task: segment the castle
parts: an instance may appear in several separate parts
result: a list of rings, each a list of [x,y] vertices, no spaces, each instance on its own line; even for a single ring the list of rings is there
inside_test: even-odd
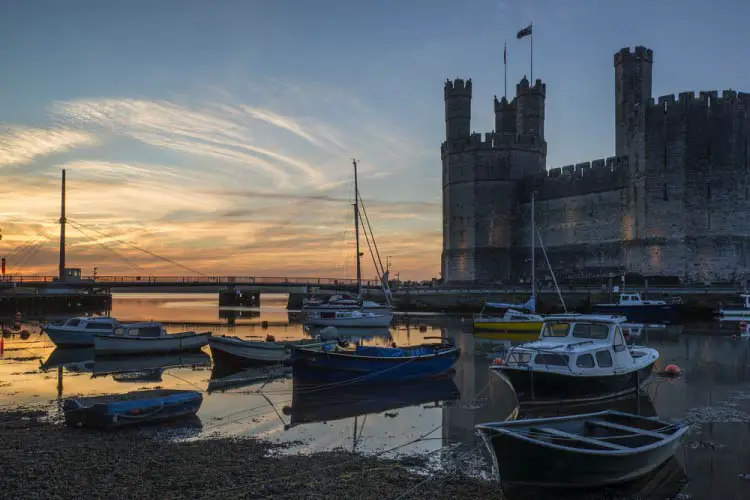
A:
[[[677,277],[686,282],[748,279],[750,275],[750,180],[748,142],[750,135],[750,94],[726,90],[719,96],[718,91],[686,92],[652,99],[653,51],[644,47],[624,48],[614,55],[615,79],[615,156],[547,170],[544,127],[546,84],[521,79],[512,101],[494,99],[495,131],[482,135],[471,131],[472,80],[447,81],[444,85],[446,140],[441,147],[443,190],[443,234],[442,277],[445,282],[511,283],[528,282],[531,238],[531,195],[535,193],[535,222],[554,273],[559,277],[599,277],[633,272],[645,276]],[[537,242],[537,262],[544,258]]]

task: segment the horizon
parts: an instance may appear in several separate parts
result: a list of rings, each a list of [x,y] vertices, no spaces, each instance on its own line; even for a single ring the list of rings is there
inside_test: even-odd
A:
[[[376,6],[328,0],[313,6],[300,2],[220,2],[210,5],[195,1],[106,5],[83,0],[74,4],[10,2],[0,8],[0,39],[5,47],[0,63],[7,70],[0,96],[0,182],[11,189],[0,200],[0,256],[8,257],[7,274],[56,274],[61,168],[67,174],[67,267],[80,267],[84,275],[138,274],[179,275],[188,271],[133,249],[132,244],[198,271],[215,275],[353,277],[354,271],[352,157],[359,161],[361,191],[383,260],[390,255],[394,277],[423,280],[439,277],[442,243],[440,144],[445,140],[442,87],[446,79],[472,78],[472,129],[483,134],[492,130],[492,98],[503,94],[503,47],[507,41],[509,98],[522,76],[531,76],[528,39],[516,40],[517,31],[534,22],[533,76],[547,84],[546,119],[547,169],[614,156],[614,53],[625,47],[646,46],[654,51],[654,97],[688,91],[742,89],[750,79],[750,68],[738,63],[750,38],[742,26],[750,6],[728,1],[707,5],[696,0],[656,5],[640,0],[625,8],[613,1],[582,1],[563,6],[551,0],[523,2],[481,0],[469,9],[444,1],[382,2]],[[375,273],[363,239],[363,279]],[[45,243],[12,255],[21,245],[34,242],[47,233]]]

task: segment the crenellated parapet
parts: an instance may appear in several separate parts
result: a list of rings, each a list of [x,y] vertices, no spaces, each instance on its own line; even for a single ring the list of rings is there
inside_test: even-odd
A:
[[[636,61],[643,61],[651,63],[653,62],[653,50],[642,46],[637,46],[632,50],[628,47],[620,49],[614,56],[614,65],[616,66]]]
[[[687,107],[699,107],[707,109],[716,108],[720,108],[728,104],[745,109],[750,109],[750,94],[729,89],[721,91],[721,96],[717,90],[703,91],[696,92],[692,91],[681,92],[676,96],[673,94],[664,95],[650,101],[650,107],[660,110],[668,111],[674,108],[679,109],[683,109]]]
[[[447,99],[454,96],[462,96],[471,98],[472,94],[472,79],[465,79],[457,78],[454,80],[446,80],[444,87],[444,98]]]
[[[545,174],[530,177],[524,181],[522,200],[529,200],[531,191],[537,191],[537,199],[544,200],[610,191],[624,188],[630,180],[629,173],[629,157],[609,157],[591,161],[549,169]]]
[[[483,134],[477,133],[473,133],[463,140],[444,141],[441,145],[441,156],[444,158],[448,155],[467,153],[483,150],[496,150],[519,149],[546,152],[546,144],[542,142],[541,144],[536,136],[528,136],[501,134],[492,132]]]

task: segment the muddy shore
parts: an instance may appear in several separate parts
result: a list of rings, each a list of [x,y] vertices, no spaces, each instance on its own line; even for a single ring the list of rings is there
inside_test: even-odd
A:
[[[390,460],[368,457],[341,451],[289,456],[273,453],[280,446],[257,440],[221,438],[185,442],[164,440],[164,426],[106,431],[67,428],[60,422],[51,421],[46,412],[27,409],[0,412],[0,499],[61,499],[84,498],[119,499],[146,498],[193,499],[266,498],[293,499],[458,499],[501,498],[498,486],[455,475],[447,475],[427,478],[408,470],[417,463],[412,459]]]

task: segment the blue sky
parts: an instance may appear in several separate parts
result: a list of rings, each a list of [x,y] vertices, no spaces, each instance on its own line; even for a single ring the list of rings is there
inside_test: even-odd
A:
[[[54,238],[59,168],[69,170],[71,219],[169,256],[207,273],[345,275],[353,273],[349,208],[352,155],[361,162],[361,191],[370,210],[379,244],[403,276],[426,278],[438,275],[441,238],[439,146],[444,134],[442,88],[445,78],[471,77],[474,83],[473,127],[478,133],[492,130],[492,96],[503,92],[502,46],[507,39],[509,90],[529,69],[529,39],[515,40],[516,30],[534,22],[534,76],[547,82],[548,168],[609,156],[614,150],[613,54],[622,47],[644,45],[654,50],[654,96],[692,90],[750,89],[750,67],[744,63],[750,38],[745,26],[750,4],[738,1],[671,1],[559,0],[450,2],[442,0],[360,2],[339,0],[297,1],[31,1],[6,0],[0,6],[0,180],[15,191],[0,201],[1,252],[6,254],[44,229]],[[95,240],[73,231],[71,264],[117,273],[134,271],[104,246],[132,255],[111,240]],[[43,245],[22,271],[54,271],[53,243]],[[131,258],[150,273],[184,272],[133,254]]]

